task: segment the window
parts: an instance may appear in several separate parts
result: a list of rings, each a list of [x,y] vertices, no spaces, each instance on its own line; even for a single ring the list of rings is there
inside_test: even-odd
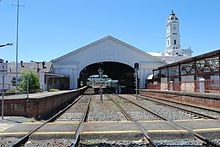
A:
[[[167,44],[169,45],[169,40],[167,40]]]
[[[176,44],[176,40],[174,40],[174,44]]]

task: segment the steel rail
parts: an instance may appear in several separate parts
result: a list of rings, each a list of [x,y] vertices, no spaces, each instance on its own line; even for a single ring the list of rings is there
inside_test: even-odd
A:
[[[75,147],[78,146],[80,138],[80,135],[82,131],[84,126],[84,122],[86,122],[88,116],[91,100],[92,95],[91,97],[90,95],[89,100],[87,104],[86,109],[84,113],[81,121],[77,128],[75,135],[75,138],[71,145],[71,147]]]
[[[195,137],[201,141],[205,142],[205,143],[211,147],[220,147],[220,144],[216,143],[217,142],[212,141],[205,137],[195,132],[191,129],[182,125],[182,124],[175,122],[172,120],[168,118],[166,118],[157,114],[159,116],[162,118],[164,118],[162,119],[167,121],[167,122],[175,127],[176,127],[176,126],[186,130],[189,132]],[[128,101],[129,102],[133,103],[134,105],[138,106],[143,109],[143,107],[145,111],[147,109],[145,108],[140,105],[136,103],[121,96],[117,95],[113,93],[115,95],[118,97]]]
[[[35,128],[35,129],[24,136],[22,138],[12,145],[10,146],[13,147],[18,147],[22,146],[28,141],[30,136],[35,132],[41,128],[48,123],[53,121],[57,118],[72,106],[82,98],[87,90],[73,102],[66,107],[62,110],[57,113],[48,120],[43,123],[39,126]]]
[[[133,120],[129,114],[119,105],[121,104],[119,104],[108,95],[106,95],[120,110],[124,115],[125,116],[127,120],[132,121],[139,130],[143,133],[144,137],[146,137],[146,138],[149,142],[151,146],[156,147],[158,147],[158,145],[151,139],[143,126],[137,121]]]
[[[207,115],[196,112],[182,108],[180,108],[176,106],[162,102],[159,100],[155,100],[151,98],[145,97],[144,98],[141,96],[137,96],[140,98],[151,101],[161,104],[171,107],[177,109],[187,112],[191,114],[195,114],[196,115],[201,116],[208,119],[217,119],[217,118]]]
[[[204,110],[213,112],[218,113],[220,113],[220,111],[218,110],[217,110],[206,108],[199,106],[192,105],[184,103],[173,101],[168,100],[159,98],[157,97],[148,96],[144,96],[140,95],[142,96],[139,95],[139,97],[143,99],[144,98],[148,98],[157,99],[158,100],[167,102],[181,105],[192,107]]]

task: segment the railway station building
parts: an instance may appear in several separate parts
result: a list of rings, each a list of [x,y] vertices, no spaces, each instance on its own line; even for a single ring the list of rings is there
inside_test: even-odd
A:
[[[135,79],[134,75],[135,73],[134,66],[135,62],[139,64],[138,77],[138,88],[145,88],[147,83],[144,81],[149,78],[152,74],[152,70],[171,62],[177,61],[188,58],[192,55],[191,49],[182,49],[180,45],[179,20],[173,11],[172,11],[167,20],[166,29],[167,27],[166,42],[167,42],[165,52],[157,54],[150,52],[145,52],[118,39],[111,36],[107,36],[103,38],[55,59],[47,63],[47,69],[40,69],[41,65],[32,63],[23,63],[26,65],[23,67],[19,66],[19,74],[26,70],[33,70],[39,75],[41,88],[43,90],[49,90],[50,88],[65,89],[75,89],[83,86],[88,83],[88,79],[92,79],[95,75],[99,75],[98,70],[102,69],[105,76],[113,81],[118,81],[117,86],[125,87],[127,91],[131,90],[135,88]],[[6,85],[5,89],[15,89],[15,69],[16,63],[8,63],[6,81]],[[0,81],[2,83],[1,78]]]
[[[167,90],[178,91],[190,92],[211,93],[220,93],[220,50],[216,50],[216,51],[211,52],[190,58],[177,62],[161,66],[153,70],[153,77],[152,79],[147,81],[148,82],[147,89]]]

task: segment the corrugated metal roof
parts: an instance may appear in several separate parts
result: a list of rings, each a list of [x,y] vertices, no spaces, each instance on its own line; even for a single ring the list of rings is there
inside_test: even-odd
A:
[[[204,54],[189,58],[174,62],[175,63],[171,63],[164,66],[158,67],[158,69],[162,69],[168,67],[175,66],[181,64],[183,64],[195,61],[202,60],[202,59],[209,58],[215,56],[219,56],[220,54],[220,49],[210,52]]]

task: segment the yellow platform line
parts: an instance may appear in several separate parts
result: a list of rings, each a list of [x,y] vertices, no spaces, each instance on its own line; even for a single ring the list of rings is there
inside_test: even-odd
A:
[[[25,135],[29,133],[30,132],[0,132],[0,135]]]
[[[126,131],[121,130],[121,131],[116,130],[114,131],[85,131],[81,133],[84,134],[109,134],[126,133],[139,133],[142,131],[136,130],[124,130]],[[184,133],[189,131],[186,130],[145,130],[149,133],[171,133],[180,132]],[[75,134],[75,132],[36,132],[33,134],[40,135],[45,135],[62,134]],[[0,132],[0,135],[24,135],[28,134],[28,132]],[[220,128],[207,128],[205,129],[194,129],[193,131],[197,132],[206,131],[220,131]]]
[[[36,132],[32,134],[41,135],[52,135],[65,134],[75,134],[75,132]]]
[[[87,123],[129,123],[133,121],[87,121],[89,122],[84,122]]]
[[[57,121],[48,123],[46,124],[50,125],[54,125],[58,124],[56,125],[63,124],[78,124],[81,122],[71,121]],[[90,121],[85,123],[88,123],[86,124],[93,123],[129,123],[133,121]],[[193,119],[189,120],[173,120],[176,122],[186,122],[201,121],[215,121],[217,120],[209,119]],[[138,122],[145,123],[149,123],[153,122],[152,123],[162,122],[166,122],[168,121],[160,120],[142,120],[144,121],[140,121]],[[30,125],[39,124],[43,124],[43,122],[24,122],[21,124]]]
[[[139,133],[142,131],[134,130],[128,130],[126,131],[96,131],[82,132],[82,134],[111,134],[124,133]]]
[[[194,129],[193,131],[199,132],[206,131],[220,131],[220,128],[205,128],[203,129]]]
[[[200,121],[217,121],[213,119],[190,119],[188,120],[173,120],[176,122],[187,122]]]
[[[66,124],[78,124],[81,122],[77,122],[65,121],[59,121],[55,122],[46,123],[49,125],[53,125]],[[29,125],[40,124],[44,124],[41,122],[25,122],[21,124]]]
[[[142,121],[138,121],[141,122],[167,122],[164,120],[144,120]]]

